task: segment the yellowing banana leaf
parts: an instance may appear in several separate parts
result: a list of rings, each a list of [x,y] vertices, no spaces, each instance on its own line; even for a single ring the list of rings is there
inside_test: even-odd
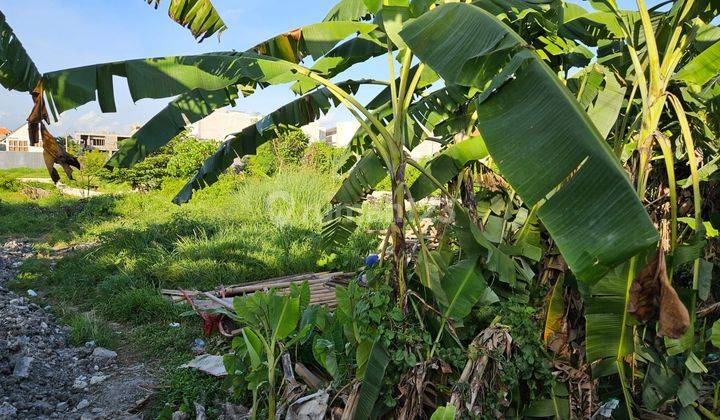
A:
[[[15,90],[25,92],[31,92],[37,85],[41,76],[33,61],[29,56],[19,39],[7,22],[5,16],[0,11],[0,85],[10,90]]]
[[[462,3],[441,5],[407,25],[400,34],[419,59],[434,69],[449,83],[468,84],[484,91],[477,101],[478,129],[502,174],[529,206],[542,202],[538,215],[557,244],[569,266],[580,280],[593,284],[614,267],[657,242],[658,235],[627,177],[588,116],[554,74],[535,54],[523,47],[524,41],[507,26],[480,8]],[[487,74],[486,59],[502,69],[489,86],[474,84]]]
[[[563,328],[566,308],[565,303],[565,279],[563,274],[556,281],[556,282],[552,289],[545,316],[545,323],[543,335],[543,339],[548,345],[555,334],[561,333]]]
[[[216,33],[220,33],[227,28],[224,22],[210,0],[171,0],[168,12],[169,16],[176,22],[182,26],[190,30],[195,38],[201,42]],[[156,9],[160,4],[161,0],[146,0],[148,4],[154,4]]]
[[[488,156],[488,151],[481,137],[475,136],[451,145],[430,160],[426,166],[426,170],[438,181],[444,184],[448,182],[459,174],[461,170],[471,163]],[[410,188],[411,193],[414,199],[419,200],[424,198],[434,192],[437,188],[433,182],[425,175],[420,175]]]

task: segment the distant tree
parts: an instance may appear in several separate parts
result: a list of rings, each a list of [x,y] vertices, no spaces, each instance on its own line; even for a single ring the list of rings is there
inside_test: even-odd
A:
[[[108,171],[103,167],[109,156],[106,152],[97,150],[87,151],[78,158],[81,164],[80,179],[83,188],[89,190],[96,187],[99,180],[105,176]]]
[[[302,131],[294,130],[283,134],[257,148],[257,154],[249,159],[249,172],[256,174],[272,175],[286,167],[300,164],[304,156],[309,143],[309,139]]]

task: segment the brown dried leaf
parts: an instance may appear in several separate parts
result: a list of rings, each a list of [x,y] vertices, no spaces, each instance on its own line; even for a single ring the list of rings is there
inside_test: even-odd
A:
[[[670,283],[668,278],[664,251],[660,248],[656,257],[645,267],[639,272],[631,287],[628,312],[635,316],[640,323],[646,323],[659,317],[659,326],[658,333],[659,337],[679,338],[686,332],[690,325],[689,312]]]
[[[60,179],[58,172],[54,167],[55,164],[59,164],[67,174],[68,178],[72,180],[73,167],[80,169],[80,163],[76,157],[66,152],[64,148],[58,143],[56,139],[41,122],[40,124],[43,142],[43,155],[46,166],[53,182],[57,183]]]
[[[660,315],[659,320],[659,327],[658,336],[676,339],[682,337],[687,331],[690,326],[690,317],[687,309],[680,299],[677,293],[670,283],[666,275],[660,279],[661,283]]]
[[[666,270],[664,260],[664,255],[661,250],[658,255],[639,272],[631,285],[628,312],[633,315],[641,323],[646,323],[656,318],[658,311],[660,299],[660,276],[667,278]],[[658,263],[662,254],[662,264]]]

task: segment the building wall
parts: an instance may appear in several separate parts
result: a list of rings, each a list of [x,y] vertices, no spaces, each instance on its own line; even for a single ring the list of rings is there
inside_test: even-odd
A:
[[[259,121],[261,117],[256,114],[251,114],[225,109],[215,111],[204,119],[190,125],[189,129],[190,135],[203,140],[215,140],[222,141],[229,135],[233,134]]]
[[[115,134],[105,133],[76,133],[73,138],[82,148],[90,150],[97,150],[109,152],[116,152],[119,148],[119,143],[129,137]]]
[[[330,131],[332,134],[326,136],[326,140],[330,142],[333,146],[340,147],[344,147],[349,145],[360,125],[357,121],[344,121],[337,123],[336,127]]]
[[[429,157],[440,151],[441,147],[439,143],[433,141],[425,140],[413,149],[410,154],[414,160],[419,160],[426,157]]]
[[[45,166],[42,153],[28,152],[19,152],[8,151],[0,153],[0,169],[27,168],[44,168]]]
[[[27,123],[7,136],[3,141],[6,146],[6,151],[41,153],[43,151],[41,142],[34,146],[30,146],[30,142]]]

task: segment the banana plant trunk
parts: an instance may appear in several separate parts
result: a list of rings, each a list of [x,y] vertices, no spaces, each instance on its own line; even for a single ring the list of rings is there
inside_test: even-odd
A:
[[[393,220],[391,236],[393,249],[392,284],[396,298],[401,303],[406,291],[406,259],[405,220],[405,194],[406,190],[405,179],[405,173],[406,163],[402,158],[392,175],[391,184],[393,215]]]

